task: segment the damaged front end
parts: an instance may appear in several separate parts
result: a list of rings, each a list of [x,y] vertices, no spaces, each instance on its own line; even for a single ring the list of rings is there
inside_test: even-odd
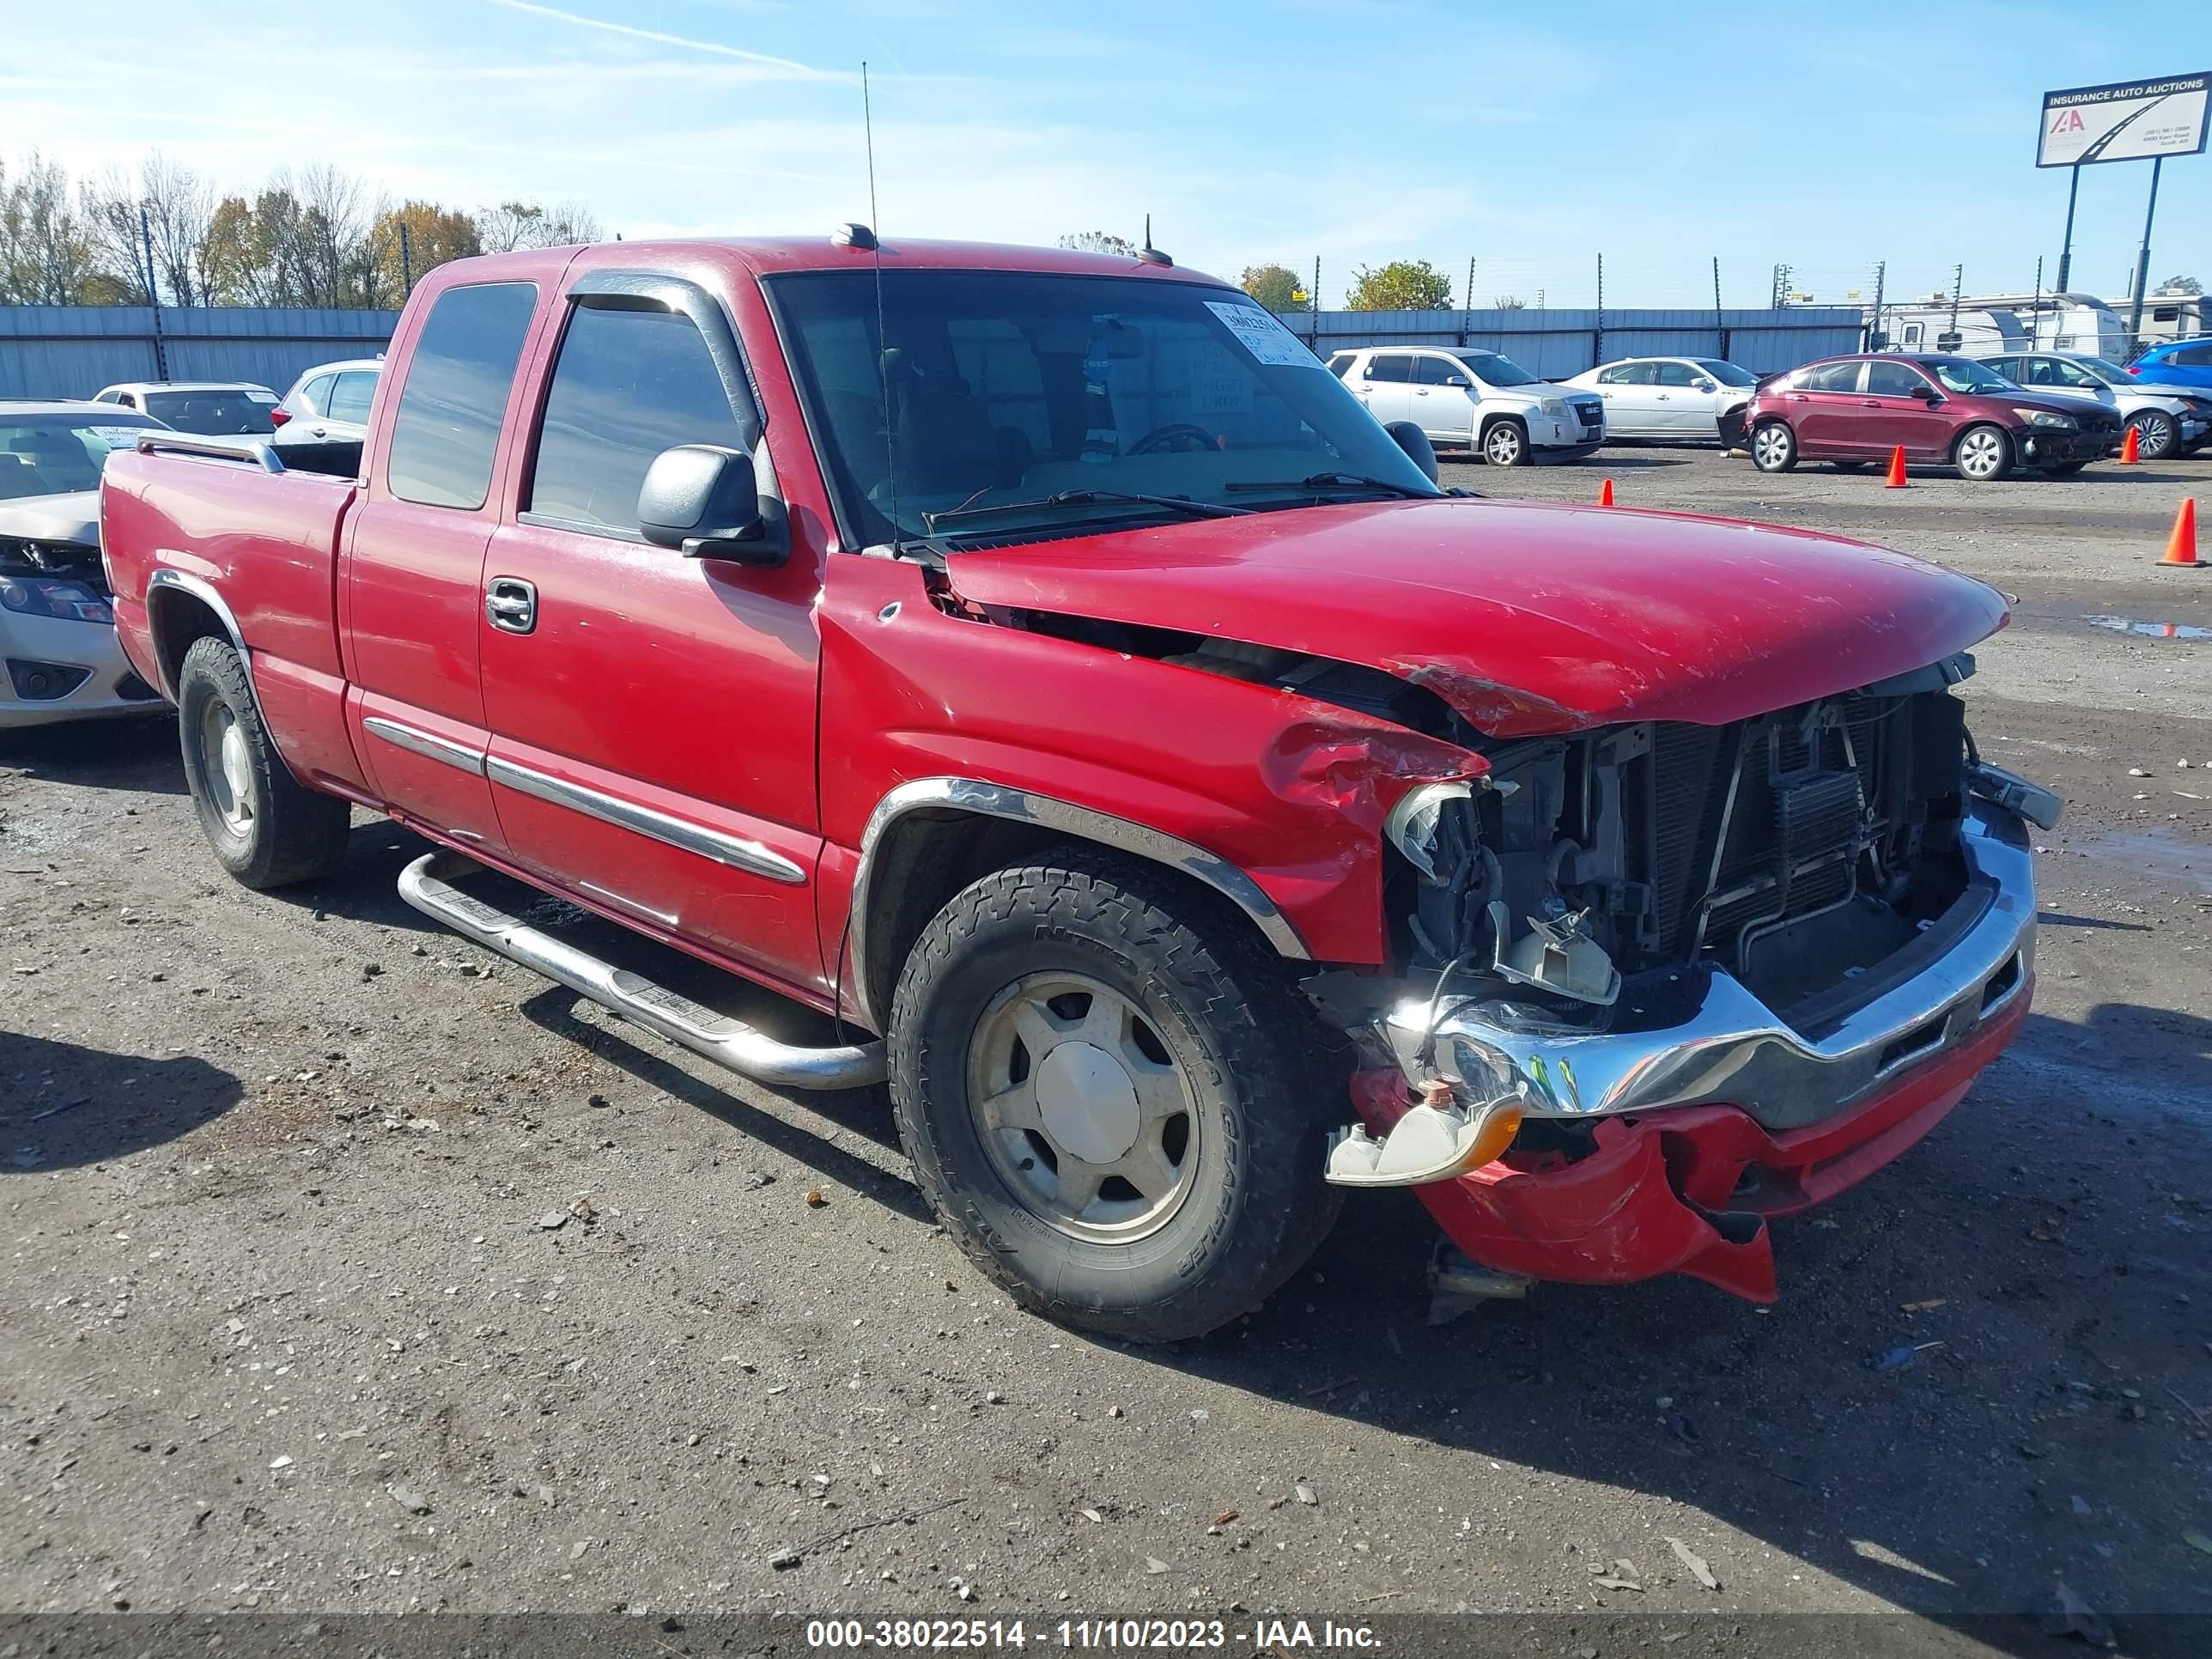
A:
[[[1510,742],[1468,738],[1489,769],[1468,781],[1418,784],[1395,802],[1385,823],[1399,977],[1333,976],[1316,992],[1370,1056],[1353,1090],[1361,1121],[1333,1141],[1327,1175],[1340,1185],[1413,1185],[1462,1249],[1489,1268],[1539,1277],[1610,1283],[1685,1270],[1762,1300],[1773,1295],[1763,1218],[1814,1202],[1894,1157],[1947,1112],[2024,1015],[2032,985],[2035,896],[2023,820],[2055,822],[2057,798],[1978,760],[1951,685],[1972,670],[1964,655],[1888,682],[1718,727],[1648,721]]]

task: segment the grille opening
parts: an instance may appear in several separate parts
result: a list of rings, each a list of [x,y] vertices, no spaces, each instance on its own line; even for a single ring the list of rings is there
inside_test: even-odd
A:
[[[1878,1073],[1887,1072],[1916,1056],[1936,1048],[1942,1042],[1948,1023],[1948,1015],[1937,1015],[1890,1042],[1882,1051],[1878,1066]]]
[[[1985,982],[1981,1004],[1982,1010],[1986,1012],[2002,1000],[2019,985],[2021,975],[2021,957],[2016,953]]]

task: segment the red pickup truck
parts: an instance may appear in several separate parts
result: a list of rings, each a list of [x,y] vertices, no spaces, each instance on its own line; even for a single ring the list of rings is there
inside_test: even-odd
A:
[[[877,240],[857,226],[817,240],[622,244],[470,258],[437,269],[406,305],[362,445],[288,447],[156,434],[106,466],[102,522],[120,634],[136,668],[178,704],[188,780],[217,858],[249,886],[312,879],[340,859],[351,805],[388,813],[439,846],[404,872],[404,897],[439,921],[738,1073],[790,1087],[884,1082],[918,1179],[976,1266],[1028,1307],[1109,1334],[1164,1340],[1206,1332],[1255,1306],[1308,1256],[1351,1187],[1411,1185],[1464,1254],[1494,1275],[1613,1283],[1680,1271],[1762,1301],[1776,1294],[1768,1220],[1823,1199],[1902,1152],[1955,1103],[2028,1008],[2035,903],[2024,817],[2051,818],[2057,798],[1978,761],[1952,689],[2006,610],[1986,586],[1904,556],[1820,536],[1687,516],[1484,501],[1440,489],[1419,431],[1379,426],[1284,325],[1240,292],[1166,260]],[[465,890],[498,870],[836,1018],[823,1047],[793,1047],[597,957]]]

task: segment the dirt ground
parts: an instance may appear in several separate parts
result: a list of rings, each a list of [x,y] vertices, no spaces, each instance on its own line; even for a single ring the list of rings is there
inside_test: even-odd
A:
[[[1408,1194],[1355,1195],[1321,1255],[1261,1314],[1211,1340],[1157,1351],[1096,1342],[1019,1313],[988,1291],[931,1221],[873,1097],[783,1096],[728,1077],[427,924],[392,890],[421,842],[362,818],[343,877],[277,896],[234,887],[205,853],[165,722],[59,730],[0,740],[0,1613],[857,1612],[1001,1618],[1202,1610],[1322,1615],[1881,1613],[1966,1651],[2044,1652],[2036,1622],[2066,1592],[2115,1626],[2126,1652],[2211,1652],[2212,1587],[2212,637],[2157,630],[2212,626],[2212,574],[2154,566],[2180,498],[2212,499],[2212,459],[1979,487],[1929,476],[1904,492],[1820,468],[1772,478],[1707,451],[1620,447],[1574,467],[1448,473],[1485,492],[1590,501],[1610,476],[1622,504],[1825,527],[1955,564],[2017,599],[1968,690],[1983,751],[2064,792],[2069,814],[2043,842],[2040,986],[2025,1034],[1927,1142],[1832,1206],[1777,1229],[1783,1301],[1770,1311],[1686,1280],[1607,1291],[1551,1287],[1432,1328],[1422,1273],[1433,1232]],[[738,992],[760,1024],[804,1035],[811,1018]]]

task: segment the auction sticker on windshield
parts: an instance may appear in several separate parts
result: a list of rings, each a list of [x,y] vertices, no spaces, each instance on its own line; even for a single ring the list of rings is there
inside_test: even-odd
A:
[[[1206,301],[1207,308],[1215,314],[1259,363],[1267,366],[1307,366],[1319,368],[1323,367],[1305,345],[1272,313],[1252,305],[1227,302]]]

